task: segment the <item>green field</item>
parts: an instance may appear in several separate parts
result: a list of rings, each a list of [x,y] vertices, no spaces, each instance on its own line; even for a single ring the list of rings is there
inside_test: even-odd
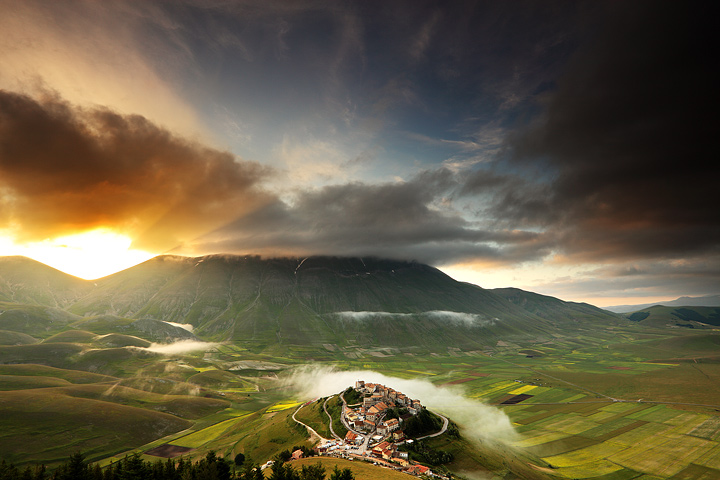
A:
[[[53,466],[78,449],[104,464],[131,452],[142,453],[164,443],[191,448],[189,458],[199,458],[211,449],[228,458],[242,452],[252,461],[263,463],[281,451],[299,445],[311,446],[307,432],[290,418],[304,399],[284,381],[294,367],[318,360],[342,370],[374,371],[400,379],[421,379],[506,412],[519,436],[507,444],[471,440],[477,436],[458,420],[463,439],[444,437],[431,440],[432,446],[452,453],[455,459],[445,467],[461,477],[472,478],[472,472],[494,478],[567,478],[617,480],[720,478],[720,364],[692,360],[691,351],[697,351],[706,361],[718,344],[719,332],[694,334],[613,326],[612,339],[580,335],[533,342],[505,342],[480,350],[449,349],[444,353],[421,354],[415,349],[367,349],[359,347],[293,347],[275,356],[227,343],[211,351],[171,356],[154,355],[137,348],[147,341],[131,335],[98,336],[100,319],[85,322],[93,331],[73,329],[60,332],[50,329],[48,338],[35,344],[30,337],[5,334],[3,338],[26,344],[0,345],[0,406],[5,414],[0,419],[0,448],[4,459],[23,465],[41,461]],[[300,408],[298,418],[327,438],[331,437],[321,399]],[[352,463],[358,478],[392,478],[371,465]],[[517,404],[501,404],[518,395],[527,395]],[[339,399],[329,401],[330,410],[338,414]],[[442,411],[452,419],[455,412],[450,408]],[[322,460],[331,468],[336,460]],[[335,423],[339,435],[345,432]]]

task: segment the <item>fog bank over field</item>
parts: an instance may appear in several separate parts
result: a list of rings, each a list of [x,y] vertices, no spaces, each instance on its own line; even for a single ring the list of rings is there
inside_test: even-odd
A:
[[[389,376],[370,370],[343,371],[328,367],[305,366],[294,370],[291,376],[283,380],[286,386],[296,391],[304,399],[313,399],[338,393],[350,386],[354,386],[357,380],[363,380],[368,383],[379,383],[399,391],[414,399],[418,399],[431,410],[447,416],[460,426],[463,436],[475,441],[484,441],[489,440],[508,443],[517,439],[518,435],[513,428],[510,420],[503,411],[463,396],[461,388],[453,386],[449,388],[436,386],[426,380],[416,379],[403,379]]]
[[[333,314],[343,319],[359,321],[366,321],[376,319],[401,318],[408,319],[414,318],[435,320],[455,324],[462,324],[466,326],[476,326],[481,327],[494,325],[498,318],[488,319],[482,315],[469,313],[439,310],[431,311],[416,313],[398,313],[379,311],[346,311],[336,312]]]
[[[219,345],[219,343],[197,341],[191,340],[182,340],[169,344],[152,343],[150,347],[141,349],[144,350],[165,355],[173,355],[212,349]]]
[[[164,321],[164,323],[180,328],[181,328],[190,332],[193,332],[194,328],[195,327],[191,324],[184,324],[168,321]]]

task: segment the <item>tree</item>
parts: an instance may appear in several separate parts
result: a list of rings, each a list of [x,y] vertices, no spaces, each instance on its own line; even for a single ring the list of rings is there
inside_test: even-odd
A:
[[[308,466],[303,466],[301,471],[300,476],[302,480],[325,480],[325,468],[318,462],[317,464]]]
[[[281,461],[277,457],[272,466],[272,473],[269,479],[272,480],[300,480],[300,479],[294,469],[290,466],[286,465]]]
[[[63,465],[59,470],[58,479],[61,480],[89,480],[90,477],[88,465],[85,461],[84,454],[77,452],[70,456],[68,463]]]
[[[336,465],[331,475],[330,480],[355,480],[354,476],[349,468],[345,468],[341,471]]]
[[[33,480],[45,480],[46,478],[46,466],[44,465],[40,465],[36,466],[34,471]]]
[[[277,456],[281,463],[283,463],[289,461],[292,457],[292,455],[290,451],[286,449],[282,451]]]
[[[149,477],[150,470],[149,465],[143,461],[139,453],[128,456],[124,457],[122,470],[115,475],[118,480],[144,480]]]
[[[8,464],[3,458],[0,462],[0,480],[13,480],[19,478],[19,473],[17,468],[12,463]]]
[[[242,473],[237,476],[238,480],[264,480],[264,476],[260,468],[251,462],[250,462],[245,464],[245,467]]]

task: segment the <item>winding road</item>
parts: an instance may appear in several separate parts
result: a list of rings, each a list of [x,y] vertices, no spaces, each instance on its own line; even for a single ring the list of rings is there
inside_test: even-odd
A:
[[[342,440],[342,438],[336,434],[333,428],[333,421],[332,417],[328,411],[327,408],[327,402],[332,398],[336,396],[337,395],[333,395],[329,397],[328,397],[323,404],[323,408],[325,412],[329,419],[329,428],[332,435],[335,439]]]
[[[436,433],[423,436],[416,439],[417,440],[423,440],[421,439],[436,437],[446,432],[449,422],[448,418],[436,412],[429,411],[432,413],[436,415],[441,418],[442,418],[443,421],[443,425],[440,431]]]
[[[358,432],[351,428],[343,414],[347,406],[347,403],[342,392],[338,395],[342,401],[342,406],[340,418],[345,428],[354,433],[365,437],[363,444],[358,447],[358,453],[362,455],[367,451],[371,438],[375,431],[367,433]],[[442,419],[443,423],[442,428],[438,432],[420,437],[416,438],[416,441],[439,436],[446,432],[449,424],[449,419],[443,415],[435,412],[429,411]],[[301,408],[307,406],[307,402],[296,409],[291,418],[297,423],[304,426],[311,434],[316,436],[323,442],[327,442],[330,440],[323,437],[311,427],[301,421],[297,420],[296,415]],[[327,408],[327,402],[338,394],[326,398],[323,404],[323,409],[329,420],[329,428],[332,436],[338,440],[344,440],[336,434],[333,428],[333,419]]]
[[[292,418],[295,422],[299,424],[304,426],[311,434],[311,439],[313,434],[314,435],[318,437],[321,441],[322,442],[327,442],[330,440],[321,436],[318,432],[308,425],[300,421],[296,418],[296,415],[300,409],[301,409],[307,405],[307,403],[306,403],[297,408],[295,412],[293,413]]]

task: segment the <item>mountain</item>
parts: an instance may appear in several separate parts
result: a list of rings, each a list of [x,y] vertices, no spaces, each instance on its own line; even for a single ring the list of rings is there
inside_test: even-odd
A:
[[[662,326],[696,328],[710,328],[713,326],[720,326],[720,307],[677,307],[656,305],[648,308],[641,309],[635,312],[624,314],[630,321],[637,322],[643,325],[663,327]]]
[[[516,289],[487,290],[472,284],[457,282],[439,270],[421,263],[367,258],[310,257],[305,259],[287,258],[263,259],[255,256],[212,255],[196,258],[161,256],[126,270],[92,282],[79,280],[25,258],[26,274],[15,259],[6,279],[6,260],[0,261],[0,281],[14,285],[14,297],[26,300],[35,310],[13,304],[0,305],[0,329],[6,329],[4,319],[32,314],[41,333],[56,333],[62,326],[104,334],[114,331],[153,340],[147,333],[168,322],[192,325],[194,334],[201,338],[219,341],[230,340],[254,351],[272,351],[294,345],[333,348],[371,347],[420,348],[424,351],[445,350],[449,347],[471,349],[494,345],[501,339],[524,338],[550,339],[559,328],[623,321],[619,317],[586,304],[577,304]],[[53,320],[57,314],[58,304],[63,306],[61,322]],[[17,331],[34,336],[39,334],[24,327]],[[43,270],[52,280],[42,282]],[[139,328],[153,322],[153,328]]]
[[[681,306],[693,307],[697,306],[704,307],[720,307],[720,295],[706,295],[708,296],[692,297],[685,296],[669,301],[664,301],[646,304],[628,305],[621,305],[605,307],[605,310],[617,313],[626,313],[633,312],[658,305],[665,306]]]
[[[51,267],[25,257],[16,256],[0,257],[0,301],[23,304],[40,305],[63,308],[75,302],[87,292],[92,285],[92,283],[64,273]]]
[[[490,290],[512,303],[542,318],[550,320],[579,323],[588,322],[597,322],[602,324],[617,323],[623,318],[619,315],[612,315],[602,309],[586,303],[566,302],[554,297],[543,295],[514,288],[499,288]]]

